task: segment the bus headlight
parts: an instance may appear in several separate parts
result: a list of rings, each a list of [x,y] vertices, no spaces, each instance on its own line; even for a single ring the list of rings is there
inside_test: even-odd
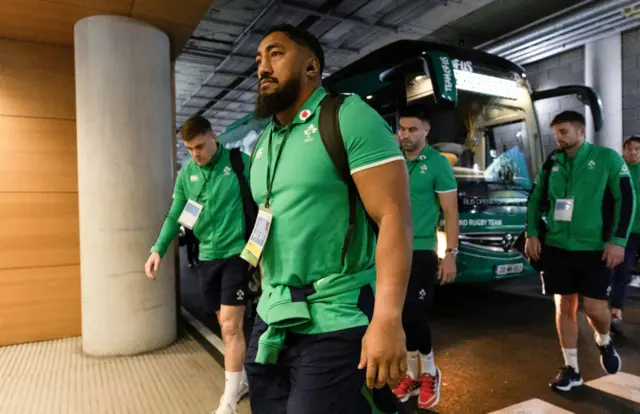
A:
[[[444,259],[447,246],[447,242],[445,233],[441,231],[437,231],[437,254],[440,259]]]

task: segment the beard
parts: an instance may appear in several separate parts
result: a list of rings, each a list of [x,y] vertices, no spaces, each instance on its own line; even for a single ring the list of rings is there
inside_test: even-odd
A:
[[[274,92],[267,94],[262,94],[260,88],[260,83],[258,86],[258,92],[255,106],[254,115],[255,119],[266,119],[291,107],[295,102],[299,95],[300,89],[300,77],[290,79],[281,86],[277,88]],[[278,83],[275,79],[271,78],[277,85]]]
[[[403,151],[408,152],[412,152],[416,150],[418,146],[417,144],[411,141],[407,140],[403,140],[402,142],[401,140],[401,147]]]

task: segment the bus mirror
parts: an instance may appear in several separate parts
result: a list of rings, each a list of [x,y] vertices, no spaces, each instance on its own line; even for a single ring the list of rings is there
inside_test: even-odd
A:
[[[575,95],[580,102],[589,106],[594,124],[594,128],[596,132],[600,131],[604,123],[603,105],[597,93],[590,87],[582,85],[569,85],[542,91],[537,91],[532,94],[532,100],[535,101],[552,98],[571,95]]]
[[[450,107],[455,107],[457,100],[457,91],[453,66],[451,60],[446,54],[438,52],[425,52],[423,57],[417,57],[401,63],[381,73],[379,76],[380,81],[385,82],[395,82],[402,83],[406,89],[407,76],[412,75],[417,77],[424,76],[430,80],[432,85],[435,98],[437,104],[444,104]]]

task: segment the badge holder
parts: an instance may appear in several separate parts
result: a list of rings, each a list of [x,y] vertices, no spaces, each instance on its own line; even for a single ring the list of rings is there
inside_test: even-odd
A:
[[[249,263],[252,266],[256,268],[260,260],[263,250],[269,234],[273,216],[272,209],[261,205],[257,216],[256,221],[249,240],[241,253],[240,257]]]
[[[188,200],[178,220],[179,223],[192,231],[202,210],[202,205],[192,200]]]
[[[555,204],[554,215],[554,220],[561,222],[572,222],[572,215],[574,207],[574,199],[558,199]]]

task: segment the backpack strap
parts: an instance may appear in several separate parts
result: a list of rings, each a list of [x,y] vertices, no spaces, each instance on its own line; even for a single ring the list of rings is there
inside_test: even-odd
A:
[[[343,245],[341,256],[341,264],[344,265],[345,258],[352,238],[355,230],[355,224],[357,204],[357,190],[349,169],[347,153],[344,144],[339,124],[339,113],[340,107],[345,98],[345,95],[328,93],[322,101],[321,106],[318,123],[320,136],[328,154],[333,163],[340,178],[347,184],[349,204],[349,222]]]
[[[556,160],[556,156],[557,150],[554,150],[547,158],[543,164],[542,169],[544,173],[543,178],[541,191],[542,193],[540,203],[541,211],[547,213],[549,212],[551,207],[550,202],[548,195],[550,177],[552,168]]]
[[[254,201],[250,190],[248,182],[244,174],[244,163],[242,159],[242,153],[238,148],[230,149],[230,159],[232,167],[239,183],[243,207],[245,222],[245,236],[244,234],[245,241],[248,241],[254,226],[257,215],[257,206]]]

